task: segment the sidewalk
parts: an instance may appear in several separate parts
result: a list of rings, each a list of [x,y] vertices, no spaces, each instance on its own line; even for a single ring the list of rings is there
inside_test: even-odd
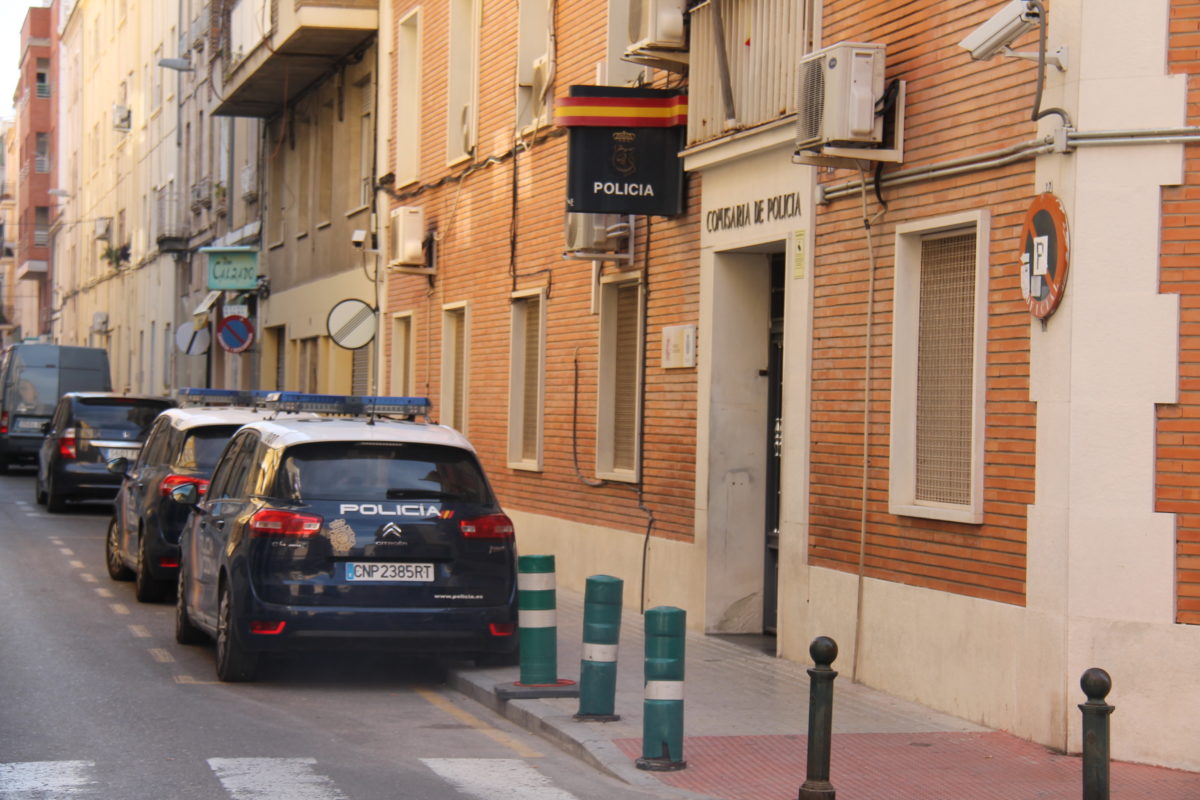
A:
[[[448,677],[452,686],[607,773],[636,786],[659,790],[671,786],[682,797],[708,797],[729,800],[794,800],[806,776],[808,665],[787,661],[714,637],[691,634],[687,637],[683,755],[688,768],[675,772],[646,772],[633,766],[642,746],[643,639],[640,614],[626,613],[622,624],[616,705],[619,722],[576,722],[577,698],[502,700],[496,697],[495,686],[517,681],[518,668],[455,668]],[[1058,754],[1005,733],[993,731],[850,682],[843,674],[835,682],[831,779],[839,800],[1077,800],[1082,797],[1081,759]],[[1200,800],[1200,774],[1114,761],[1111,766],[1112,800]],[[583,596],[560,589],[558,593],[558,677],[579,680]]]

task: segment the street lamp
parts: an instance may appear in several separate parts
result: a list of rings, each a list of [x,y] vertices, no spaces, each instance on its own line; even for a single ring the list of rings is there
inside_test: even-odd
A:
[[[187,72],[194,71],[194,67],[191,63],[189,58],[179,58],[165,57],[159,59],[158,66],[173,70],[180,72]]]

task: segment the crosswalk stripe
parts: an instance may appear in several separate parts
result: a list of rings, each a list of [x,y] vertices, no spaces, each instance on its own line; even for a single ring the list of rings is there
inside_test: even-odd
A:
[[[426,758],[421,761],[442,778],[460,791],[479,800],[578,800],[574,795],[553,785],[548,778],[525,762],[515,759],[488,759],[472,758],[446,759]]]
[[[331,780],[315,771],[316,758],[211,758],[207,762],[233,800],[347,800]]]
[[[42,762],[30,762],[0,763],[0,798],[7,800],[34,800],[63,800],[77,796],[92,783],[87,772],[94,766],[94,762],[84,761],[46,761]]]

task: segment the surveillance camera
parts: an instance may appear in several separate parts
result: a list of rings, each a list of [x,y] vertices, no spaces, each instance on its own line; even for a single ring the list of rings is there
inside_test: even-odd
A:
[[[354,247],[359,248],[363,248],[368,238],[368,234],[367,230],[357,229],[351,233],[351,242]]]
[[[969,51],[973,60],[987,60],[1000,53],[1024,33],[1038,25],[1040,21],[1039,9],[1029,0],[1011,0],[1002,9],[960,42],[959,46]]]

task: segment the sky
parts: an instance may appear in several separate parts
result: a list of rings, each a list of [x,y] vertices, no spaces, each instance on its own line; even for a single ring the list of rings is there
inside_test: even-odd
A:
[[[20,45],[20,33],[28,8],[32,6],[41,6],[41,2],[27,2],[27,0],[0,0],[0,118],[12,119],[14,115],[12,104],[12,96],[16,86],[19,69]]]

